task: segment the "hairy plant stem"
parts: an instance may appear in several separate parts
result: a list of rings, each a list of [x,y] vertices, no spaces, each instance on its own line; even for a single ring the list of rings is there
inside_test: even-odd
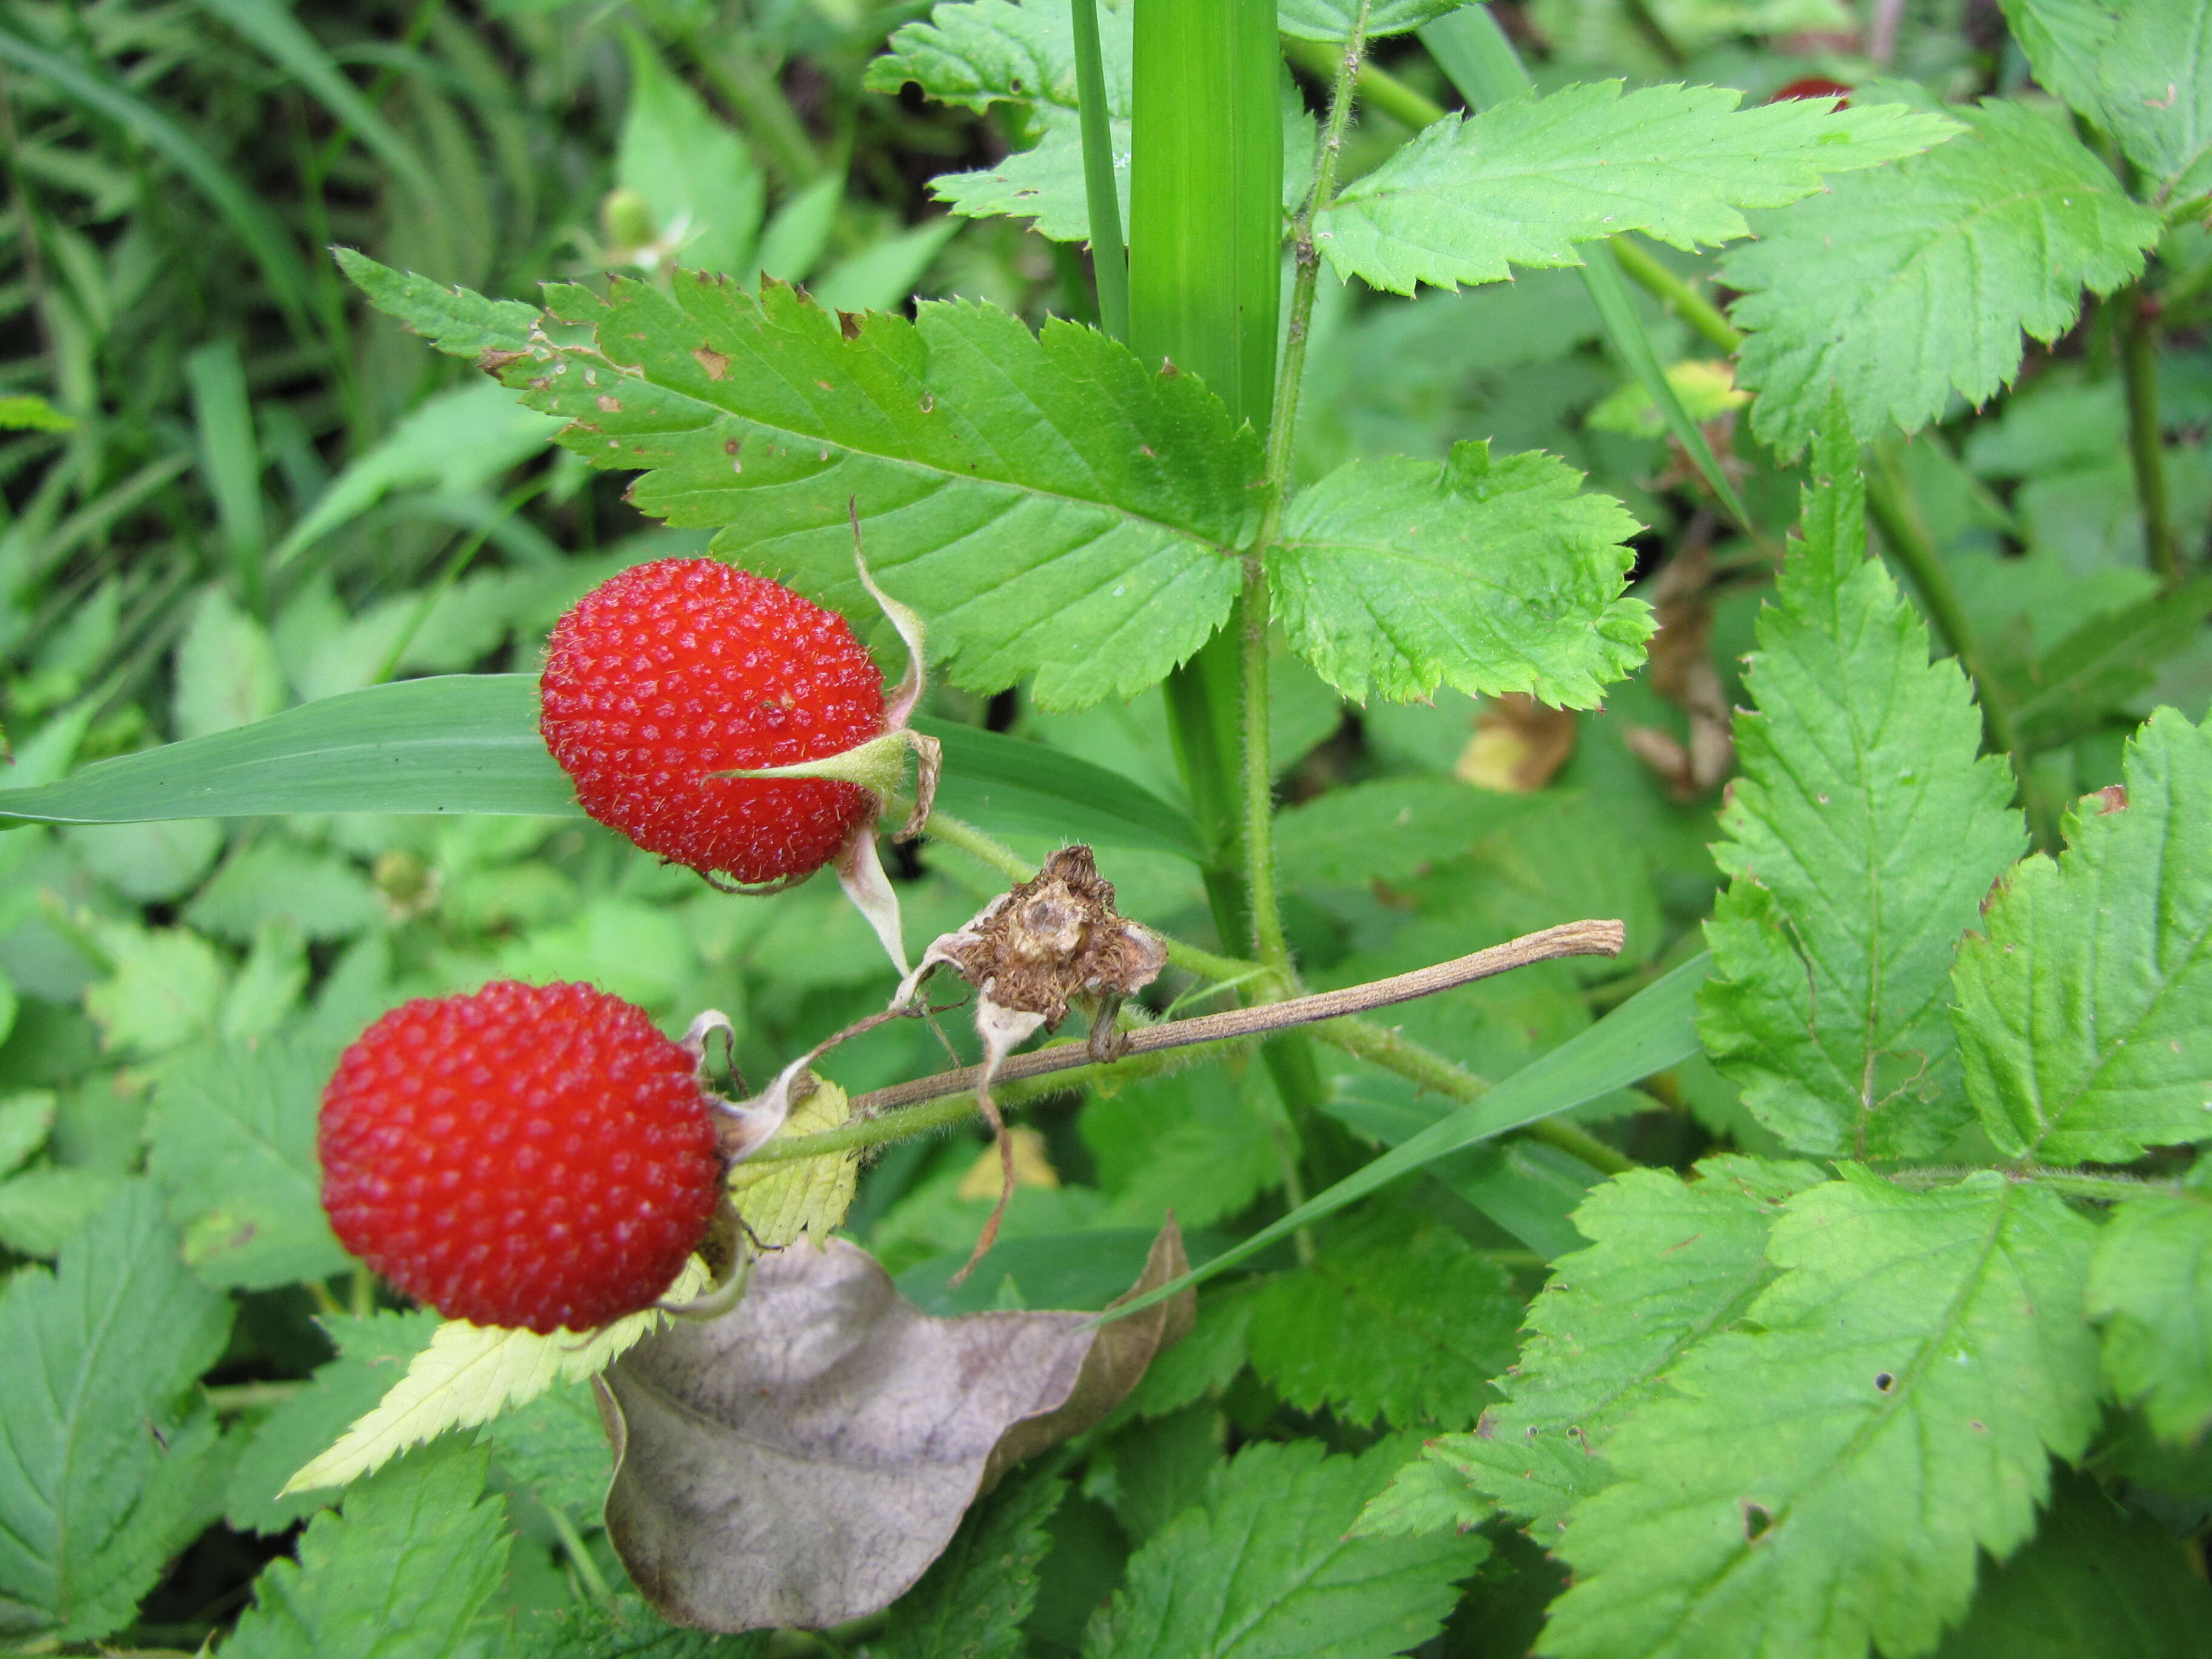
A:
[[[1139,1063],[1164,1052],[1200,1045],[1247,1041],[1318,1021],[1340,1023],[1367,1011],[1420,998],[1536,963],[1572,956],[1614,955],[1621,946],[1622,928],[1617,921],[1583,921],[1558,926],[1422,969],[1349,988],[1138,1029],[1127,1034],[1124,1058],[1102,1063],[1093,1059],[1088,1041],[1070,1041],[1012,1057],[994,1073],[994,1095],[1011,1100],[1010,1085],[1052,1074],[1081,1073],[1087,1079],[1145,1074]],[[949,1126],[973,1114],[981,1066],[966,1066],[853,1097],[854,1122],[816,1134],[772,1139],[752,1155],[753,1162],[777,1162],[862,1149]],[[1437,1073],[1440,1092],[1469,1099],[1486,1087],[1469,1074],[1455,1080]],[[1054,1086],[1064,1089],[1078,1079],[1072,1075]]]
[[[2119,308],[2118,356],[2126,396],[2129,444],[2147,556],[2161,584],[2169,589],[2179,585],[2185,574],[2179,542],[2171,519],[2156,383],[2156,354],[2160,328],[2159,303],[2136,283],[2120,291],[2109,303]]]
[[[2009,696],[1992,672],[1931,537],[1923,525],[1892,454],[1880,444],[1873,450],[1865,473],[1867,508],[1887,547],[1910,579],[1936,635],[1956,658],[1977,691],[1990,746],[2011,758],[2020,795],[2038,845],[2048,850],[2057,845],[2057,824],[2032,783],[2028,755],[2019,738]]]
[[[1358,71],[1357,94],[1361,104],[1417,130],[1433,124],[1447,114],[1445,108],[1386,70],[1364,61]],[[1285,58],[1325,82],[1332,82],[1340,61],[1340,53],[1330,43],[1285,35],[1282,43]]]

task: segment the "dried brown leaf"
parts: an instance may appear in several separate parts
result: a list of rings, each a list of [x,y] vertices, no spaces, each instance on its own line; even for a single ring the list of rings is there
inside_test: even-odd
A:
[[[1491,699],[1476,719],[1474,733],[1453,768],[1454,775],[1462,781],[1502,793],[1526,794],[1541,789],[1571,755],[1578,728],[1574,711],[1551,708],[1522,693],[1510,693]]]
[[[1194,1314],[1188,1293],[1105,1327],[1083,1311],[993,1312],[939,1319],[902,1300],[879,1265],[857,1246],[835,1238],[822,1250],[803,1243],[759,1261],[744,1301],[720,1318],[677,1325],[640,1345],[599,1380],[599,1399],[617,1464],[605,1511],[609,1535],[638,1589],[670,1620],[716,1631],[830,1626],[881,1610],[906,1591],[947,1546],[969,1507],[1013,1463],[1094,1425],[1133,1387],[1155,1354],[1188,1332]],[[1169,1220],[1131,1297],[1166,1283],[1187,1267],[1178,1229]]]

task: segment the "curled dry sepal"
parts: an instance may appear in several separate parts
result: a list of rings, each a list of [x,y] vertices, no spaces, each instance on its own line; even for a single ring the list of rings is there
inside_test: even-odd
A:
[[[933,941],[893,1001],[894,1009],[910,1005],[926,978],[939,965],[952,966],[978,992],[974,1021],[984,1048],[983,1070],[976,1088],[978,1108],[994,1132],[1001,1159],[1001,1195],[958,1282],[991,1247],[1015,1183],[1012,1143],[989,1091],[993,1078],[1010,1051],[1041,1030],[1055,1030],[1077,998],[1090,1000],[1092,1056],[1103,1061],[1118,1056],[1116,1018],[1123,1000],[1153,981],[1166,963],[1164,945],[1150,929],[1117,915],[1113,885],[1098,874],[1091,848],[1080,843],[1054,853],[1035,877],[994,899],[963,927]]]
[[[1000,1311],[932,1317],[899,1297],[882,1268],[858,1246],[834,1238],[820,1249],[804,1243],[760,1261],[743,1302],[715,1320],[682,1322],[637,1345],[594,1382],[618,1464],[605,1509],[609,1536],[634,1582],[667,1619],[726,1632],[781,1626],[828,1627],[881,1610],[909,1589],[949,1543],[966,1511],[1012,1465],[1095,1425],[1133,1389],[1155,1355],[1188,1332],[1195,1314],[1190,1291],[1103,1326],[1087,1312]],[[1129,1297],[1169,1283],[1187,1268],[1180,1233],[1170,1218]]]

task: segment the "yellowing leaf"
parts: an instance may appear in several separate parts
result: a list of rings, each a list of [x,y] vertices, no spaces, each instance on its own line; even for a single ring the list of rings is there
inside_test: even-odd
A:
[[[335,1444],[295,1474],[279,1495],[345,1484],[373,1472],[396,1455],[454,1427],[473,1427],[561,1383],[594,1376],[665,1321],[665,1315],[649,1308],[589,1333],[557,1332],[546,1337],[522,1328],[477,1326],[464,1321],[447,1321],[374,1408],[353,1424]],[[665,1294],[672,1304],[696,1297],[706,1287],[707,1271],[695,1256]]]
[[[819,1243],[842,1222],[855,1194],[859,1153],[854,1152],[769,1164],[739,1164],[732,1170],[728,1185],[737,1211],[759,1243],[772,1249],[788,1245],[804,1236]],[[789,1112],[783,1134],[809,1135],[842,1126],[850,1116],[847,1093],[836,1084],[820,1079],[813,1093]]]
[[[1061,1184],[1058,1174],[1050,1163],[1044,1138],[1036,1130],[1024,1127],[1009,1130],[1015,1185],[1054,1189]],[[1001,1187],[1001,1164],[996,1149],[987,1149],[963,1176],[955,1194],[963,1200],[997,1197]]]

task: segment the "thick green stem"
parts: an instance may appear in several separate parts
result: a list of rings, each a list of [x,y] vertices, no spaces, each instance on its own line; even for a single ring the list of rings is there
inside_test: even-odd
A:
[[[2129,441],[2146,550],[2151,567],[2168,589],[2179,585],[2185,574],[2180,546],[2170,514],[2156,379],[2156,357],[2160,322],[2157,303],[2136,284],[2121,291],[2111,303],[2121,308],[2118,354],[2126,392]]]
[[[1954,655],[1975,687],[1990,746],[2011,758],[2021,796],[2038,843],[2048,849],[2057,844],[2057,825],[2034,788],[2028,766],[2029,757],[2019,738],[2009,695],[1991,670],[1931,536],[1924,527],[1893,458],[1878,446],[1870,456],[1865,476],[1868,512],[1895,561],[1903,568],[1939,641]]]
[[[1662,264],[1632,237],[1626,234],[1613,236],[1609,242],[1623,273],[1660,301],[1709,343],[1731,356],[1741,346],[1743,337],[1722,312],[1687,282]]]
[[[1092,261],[1101,327],[1111,337],[1127,343],[1131,337],[1127,258],[1121,225],[1103,66],[1103,54],[1095,0],[1070,0]]]

